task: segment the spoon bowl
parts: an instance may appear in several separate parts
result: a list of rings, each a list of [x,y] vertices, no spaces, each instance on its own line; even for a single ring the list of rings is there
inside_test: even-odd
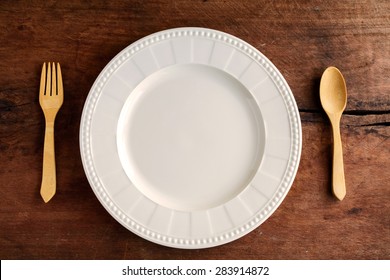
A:
[[[340,71],[335,67],[328,67],[324,72],[321,79],[320,86],[320,95],[321,103],[324,109],[327,114],[342,114],[346,106],[347,102],[347,93],[346,84],[344,79]]]
[[[345,178],[344,174],[343,157],[340,129],[340,122],[342,114],[345,109],[347,101],[347,91],[345,81],[340,71],[335,67],[329,67],[323,73],[320,84],[320,97],[322,106],[329,118],[332,126],[333,136],[333,146],[332,189],[333,193],[340,201],[343,200],[346,194]]]

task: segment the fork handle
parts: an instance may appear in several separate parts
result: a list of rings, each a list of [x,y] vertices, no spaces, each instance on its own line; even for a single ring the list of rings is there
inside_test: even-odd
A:
[[[55,194],[56,190],[56,168],[55,161],[54,138],[54,122],[46,122],[45,135],[44,142],[43,159],[43,163],[42,180],[40,193],[46,204]]]

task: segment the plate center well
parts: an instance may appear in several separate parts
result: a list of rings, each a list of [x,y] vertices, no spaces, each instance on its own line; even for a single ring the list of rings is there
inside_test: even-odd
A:
[[[265,138],[264,123],[257,105],[251,94],[237,79],[225,72],[213,67],[197,64],[172,65],[145,78],[130,94],[122,110],[117,127],[117,141],[118,151],[122,166],[132,182],[146,197],[163,206],[176,210],[191,211],[211,208],[222,204],[238,195],[249,183],[258,169],[264,152]]]

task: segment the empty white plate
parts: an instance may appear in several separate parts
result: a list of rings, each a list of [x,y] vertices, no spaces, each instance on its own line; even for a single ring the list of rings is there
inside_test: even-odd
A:
[[[167,246],[182,248],[203,248],[223,244],[239,238],[261,224],[276,210],[291,186],[297,170],[301,151],[301,129],[299,115],[295,101],[287,83],[272,63],[255,48],[235,37],[218,31],[201,28],[179,28],[156,33],[139,40],[122,51],[104,68],[91,89],[84,107],[80,130],[80,142],[83,165],[91,186],[101,203],[114,218],[128,229],[146,239]]]

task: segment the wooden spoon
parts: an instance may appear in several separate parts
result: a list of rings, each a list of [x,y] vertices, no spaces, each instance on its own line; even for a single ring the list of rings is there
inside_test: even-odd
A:
[[[334,195],[341,201],[346,196],[346,191],[344,171],[342,146],[340,132],[340,120],[347,103],[347,91],[345,81],[340,71],[335,67],[329,67],[323,73],[320,84],[320,97],[322,106],[329,118],[332,126],[333,134],[333,159],[332,182],[332,190]]]

